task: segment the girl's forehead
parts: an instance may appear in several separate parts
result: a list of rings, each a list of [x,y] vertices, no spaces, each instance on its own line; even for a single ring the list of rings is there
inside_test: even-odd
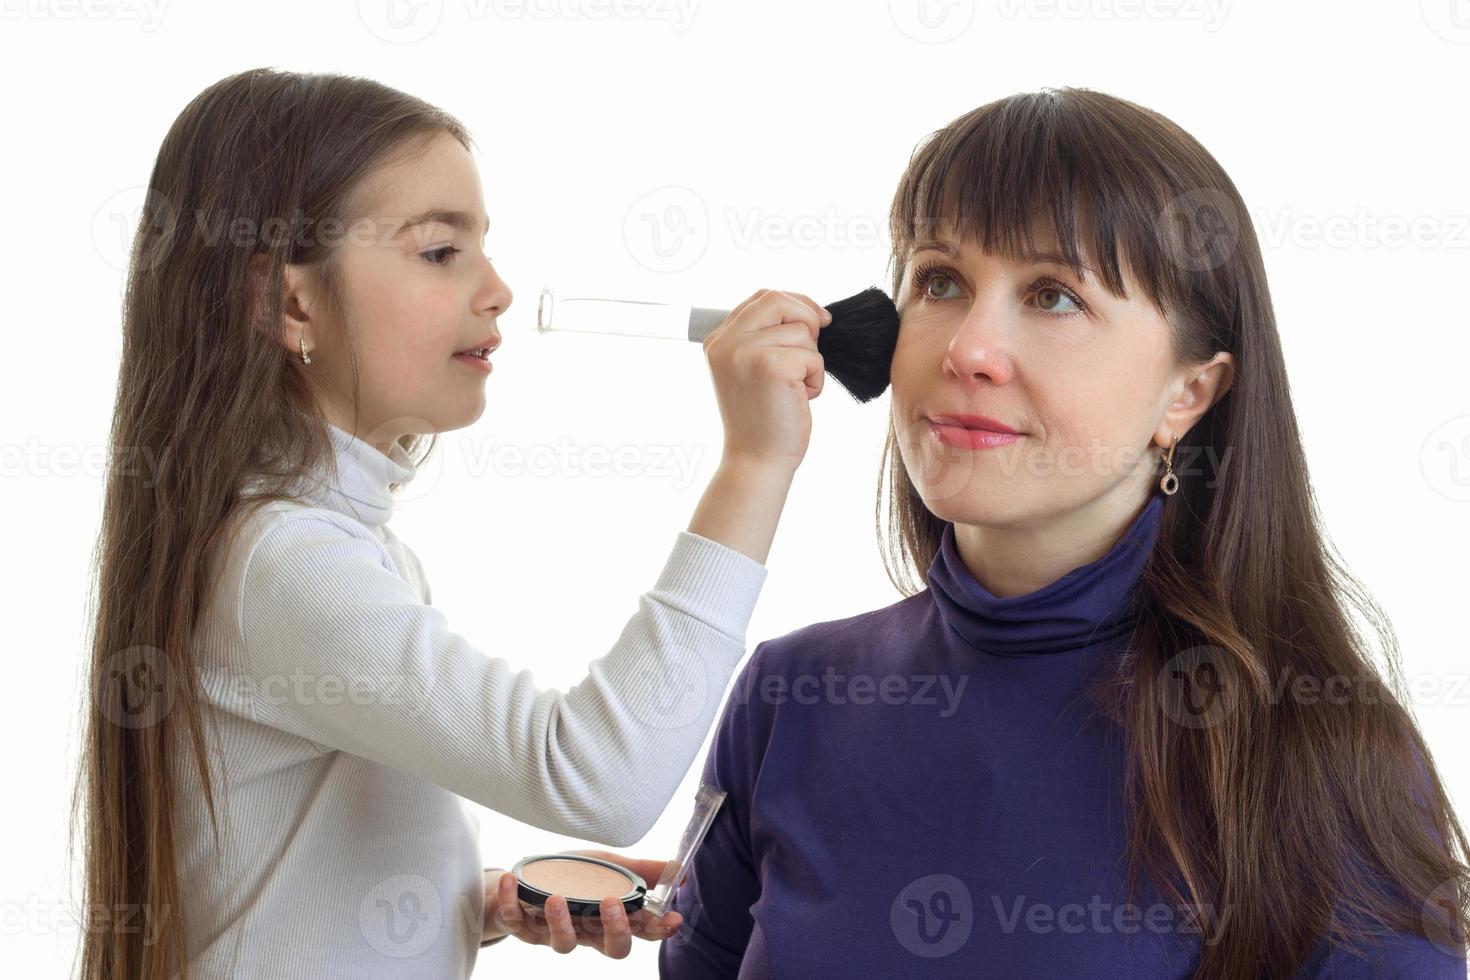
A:
[[[482,197],[479,175],[472,156],[464,147],[451,137],[442,134],[424,146],[398,151],[380,162],[362,182],[359,197],[364,206],[376,210],[395,210],[399,213],[417,213],[445,198],[478,203]]]

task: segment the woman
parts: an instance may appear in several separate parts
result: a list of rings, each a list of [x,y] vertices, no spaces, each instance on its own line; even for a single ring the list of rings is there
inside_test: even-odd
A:
[[[901,181],[890,214],[901,331],[891,370],[889,574],[907,598],[861,616],[814,624],[758,645],[724,708],[702,777],[729,795],[675,902],[687,923],[659,952],[665,977],[976,976],[1044,978],[1464,977],[1465,838],[1411,717],[1378,677],[1348,619],[1349,601],[1374,611],[1330,553],[1318,527],[1258,245],[1236,187],[1196,140],[1157,113],[1094,91],[1066,89],[1004,98],[961,116],[920,146]],[[927,590],[900,579],[893,566],[927,573]]]

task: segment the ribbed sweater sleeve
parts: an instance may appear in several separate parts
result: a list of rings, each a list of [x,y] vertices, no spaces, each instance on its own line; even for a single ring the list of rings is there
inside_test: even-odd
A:
[[[529,669],[542,650],[560,645],[558,623],[546,622],[537,640],[497,655],[454,630],[442,611],[424,602],[380,541],[354,526],[304,510],[277,514],[249,551],[242,577],[237,612],[243,662],[237,665],[236,696],[258,721],[298,735],[327,750],[340,750],[419,775],[461,796],[539,828],[617,847],[632,845],[652,827],[692,763],[718,709],[727,681],[744,653],[745,629],[768,570],[745,554],[682,530],[655,584],[642,595],[612,647],[592,661],[586,677],[566,691],[537,687]],[[567,596],[565,615],[576,616],[576,596]]]

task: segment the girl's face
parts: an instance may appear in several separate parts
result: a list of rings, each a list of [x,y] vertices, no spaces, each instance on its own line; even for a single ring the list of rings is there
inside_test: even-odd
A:
[[[1015,261],[984,252],[973,243],[946,238],[919,241],[906,263],[898,301],[902,323],[892,368],[892,411],[901,459],[926,506],[942,520],[971,525],[1035,527],[1106,497],[1114,498],[1107,511],[1132,514],[1161,471],[1149,443],[1167,449],[1172,434],[1182,437],[1228,383],[1229,353],[1220,353],[1207,365],[1176,365],[1171,350],[1168,323],[1130,277],[1125,277],[1127,300],[1110,295],[1091,271],[1079,279],[1063,262],[1042,257],[1059,251],[1054,238],[1035,231],[1038,254],[1033,261]],[[978,449],[956,444],[954,431],[937,428],[931,416],[984,415],[1020,433],[1008,444]]]
[[[478,347],[496,348],[501,342],[496,320],[509,307],[513,295],[485,255],[484,242],[489,223],[476,167],[468,151],[449,134],[441,134],[418,157],[403,157],[383,165],[370,178],[364,197],[373,203],[367,216],[350,224],[342,236],[339,255],[347,322],[341,326],[358,350],[361,363],[361,417],[351,425],[349,367],[344,352],[313,348],[329,336],[304,326],[312,364],[303,367],[329,398],[336,424],[382,448],[402,434],[440,432],[471,425],[484,411],[487,367],[456,354]]]

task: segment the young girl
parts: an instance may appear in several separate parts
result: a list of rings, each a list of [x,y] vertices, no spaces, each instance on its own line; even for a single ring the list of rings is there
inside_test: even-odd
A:
[[[669,978],[863,976],[1079,978],[1465,978],[1466,840],[1409,711],[1378,676],[1348,614],[1359,599],[1392,654],[1392,634],[1328,549],[1317,521],[1259,249],[1245,205],[1215,159],[1175,124],[1126,100],[1066,88],[1002,99],[954,119],[916,151],[892,201],[893,289],[901,311],[885,462],[890,471],[889,575],[908,597],[876,612],[809,626],[757,645],[723,711],[702,777],[729,794],[675,901],[687,925],[658,952]],[[927,590],[900,580],[893,567],[927,575]]]
[[[158,154],[128,278],[114,445],[151,448],[168,461],[154,481],[114,469],[107,482],[85,757],[78,788],[86,823],[85,907],[147,911],[147,936],[93,912],[80,957],[87,978],[468,977],[479,945],[510,932],[565,952],[580,942],[623,957],[633,934],[662,939],[679,926],[680,916],[626,918],[610,900],[599,923],[574,930],[563,898],[552,898],[542,928],[519,918],[512,876],[482,869],[476,829],[461,796],[549,831],[623,847],[648,832],[691,765],[738,659],[779,514],[810,435],[809,403],[824,382],[815,338],[831,316],[803,295],[762,290],[741,304],[705,342],[726,435],[722,461],[688,526],[611,650],[569,692],[537,689],[527,671],[481,651],[434,609],[421,563],[389,527],[396,489],[413,479],[424,437],[469,425],[483,413],[488,364],[511,293],[481,249],[488,221],[466,131],[443,111],[366,79],[257,70],[226,77],[200,94],[175,121]],[[663,862],[633,862],[655,880]]]

